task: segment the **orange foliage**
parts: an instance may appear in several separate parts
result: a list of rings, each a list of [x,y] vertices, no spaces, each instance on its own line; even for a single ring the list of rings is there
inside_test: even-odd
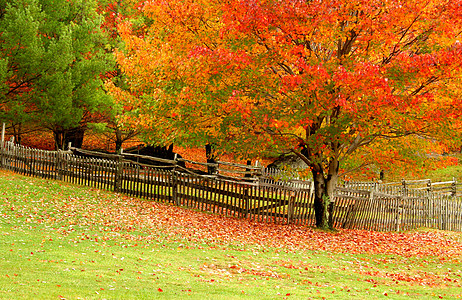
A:
[[[293,152],[311,167],[316,188],[315,201],[317,225],[327,218],[324,197],[331,196],[338,177],[338,170],[350,157],[358,155],[366,165],[378,158],[381,164],[411,169],[429,168],[427,154],[441,149],[438,143],[455,144],[462,142],[460,123],[462,106],[459,78],[462,74],[462,45],[459,40],[462,29],[462,0],[364,1],[360,0],[308,1],[283,0],[226,1],[214,0],[153,0],[145,3],[141,12],[150,22],[141,32],[127,22],[118,27],[126,48],[116,53],[117,59],[126,75],[131,90],[128,97],[114,89],[112,93],[138,112],[138,116],[126,121],[143,129],[147,134],[166,142],[174,141],[193,146],[211,143],[228,153],[235,153],[240,157],[261,157],[270,152]]]
[[[179,154],[186,159],[204,163],[207,161],[205,147],[200,148],[196,147],[183,147],[174,145],[174,149],[173,151]],[[225,154],[220,155],[218,159],[221,161],[237,163],[246,164],[246,160],[238,159],[232,154]],[[261,166],[266,166],[272,162],[272,159],[268,158],[260,158],[258,160]],[[253,160],[252,163],[255,164],[256,160]]]
[[[47,150],[54,150],[54,140],[51,132],[35,132],[22,135],[22,139],[21,143],[22,145],[38,149]],[[92,150],[103,150],[113,152],[115,151],[115,145],[113,141],[105,135],[96,133],[90,131],[86,131],[82,147],[83,149]],[[174,146],[173,152],[180,154],[183,158],[194,161],[206,163],[206,156],[205,147],[183,147],[175,145]],[[222,154],[218,159],[222,161],[240,163],[245,164],[247,161],[238,159],[233,154]],[[124,149],[131,147],[136,146],[144,142],[135,139],[131,141],[124,142],[123,147]],[[260,164],[264,166],[268,165],[273,160],[266,158],[259,159]],[[9,140],[10,137],[6,135],[5,140]]]
[[[55,150],[55,143],[52,132],[47,131],[37,131],[39,132],[34,132],[26,134],[21,135],[21,144],[28,147],[45,150]]]
[[[459,89],[454,81],[462,70],[462,47],[456,38],[462,27],[459,8],[461,1],[328,1],[220,1],[151,1],[144,4],[141,11],[151,21],[143,32],[133,30],[129,22],[119,25],[119,32],[126,45],[126,52],[117,52],[117,59],[128,78],[130,97],[114,88],[112,94],[138,111],[140,116],[124,120],[165,141],[177,140],[181,143],[195,145],[213,141],[222,149],[241,154],[242,157],[263,156],[265,150],[303,152],[299,146],[304,145],[306,151],[304,156],[315,172],[327,174],[359,148],[370,144],[369,149],[380,149],[380,143],[395,144],[397,154],[400,146],[393,141],[412,134],[439,139],[446,142],[456,138],[460,141],[460,126],[453,127],[452,118],[459,119],[462,106]],[[399,157],[390,155],[386,162]]]

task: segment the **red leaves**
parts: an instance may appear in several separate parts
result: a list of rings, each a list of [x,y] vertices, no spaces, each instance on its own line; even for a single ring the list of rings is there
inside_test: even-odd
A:
[[[98,234],[77,234],[75,240],[87,235],[92,239],[84,239],[89,243],[105,243],[104,239],[114,237],[114,228],[122,228],[121,234],[129,246],[141,245],[139,241],[153,242],[157,240],[167,245],[180,245],[186,249],[190,248],[209,247],[215,249],[229,249],[230,244],[236,250],[247,248],[262,249],[272,247],[272,251],[295,252],[302,250],[327,251],[335,253],[360,253],[387,254],[382,257],[374,257],[374,264],[388,264],[404,257],[427,257],[432,260],[437,259],[455,261],[462,257],[462,242],[456,238],[460,235],[451,232],[435,231],[400,233],[389,233],[358,230],[340,230],[336,233],[322,232],[305,227],[267,224],[203,213],[173,206],[123,197],[100,192],[97,199],[84,199],[76,197],[54,199],[40,204],[39,208],[48,212],[53,212],[53,218],[44,218],[45,223],[54,223],[57,218],[72,222],[73,226],[56,228],[56,232],[65,235],[67,230],[85,225],[99,228]],[[425,273],[415,270],[411,272],[366,268],[368,262],[359,260],[357,265],[365,268],[353,268],[359,272],[363,272],[365,279],[371,278],[376,281],[382,279],[430,285],[434,282],[446,282],[457,279],[453,274],[437,274]],[[285,275],[277,270],[261,269],[243,264],[230,255],[229,265],[219,267],[210,265],[203,268],[225,274],[241,273],[270,278],[278,278]],[[293,271],[309,271],[312,266],[293,261],[281,259],[271,263],[282,270]],[[123,229],[132,226],[136,223],[136,231]],[[123,267],[118,267],[113,272],[123,273]],[[11,207],[11,203],[6,203],[7,207]],[[31,249],[34,253],[38,254],[37,250]],[[165,291],[159,287],[158,292]],[[214,277],[217,282],[219,278]]]
[[[231,71],[235,72],[241,70],[247,66],[251,60],[248,54],[244,51],[233,51],[228,49],[220,48],[216,49],[212,49],[202,46],[196,46],[190,51],[188,55],[188,59],[202,60],[205,66],[207,66],[206,70],[211,74],[217,74],[221,72],[227,72]]]
[[[386,272],[382,270],[366,271],[362,271],[361,268],[364,266],[360,266],[360,268],[353,271],[357,273],[364,275],[368,275],[372,277],[364,281],[377,285],[382,281],[384,281],[380,278],[391,279],[392,284],[399,284],[405,282],[410,284],[414,284],[424,286],[438,286],[443,285],[447,282],[457,282],[457,279],[450,279],[447,275],[441,274],[436,274],[432,272],[428,272],[421,270],[415,269],[407,270],[403,270],[399,273],[393,272]]]
[[[289,76],[284,76],[282,80],[283,84],[290,90],[294,89],[300,85],[302,84],[303,79],[301,76],[295,75],[287,75]]]
[[[339,149],[350,149],[337,154],[337,158],[350,155],[355,146],[354,138],[360,135],[362,139],[373,141],[375,149],[380,149],[380,138],[397,137],[414,133],[449,140],[439,129],[449,128],[439,120],[458,119],[460,104],[452,105],[443,91],[457,74],[461,70],[460,47],[453,32],[461,24],[456,4],[421,1],[402,2],[398,5],[392,2],[339,1],[159,1],[145,1],[143,12],[150,21],[143,30],[144,37],[120,27],[120,34],[126,45],[127,52],[118,54],[118,60],[128,79],[127,83],[135,94],[144,94],[158,100],[161,109],[149,109],[149,103],[138,103],[139,109],[146,112],[143,118],[127,119],[127,123],[137,125],[138,119],[159,120],[166,118],[166,131],[174,130],[177,137],[186,132],[188,136],[211,136],[226,147],[246,155],[250,152],[244,145],[253,144],[256,151],[281,145],[292,148],[303,139],[309,142],[310,138],[302,129],[319,120],[319,126],[312,126],[309,136],[317,133],[323,135],[327,143],[340,142]],[[331,160],[334,151],[313,148],[321,160]],[[141,126],[149,130],[163,131],[154,126]],[[236,90],[242,91],[239,95],[231,92]],[[170,109],[175,104],[175,113]]]
[[[156,238],[156,232],[168,232],[172,236],[176,236],[188,243],[188,247],[195,247],[203,243],[213,247],[225,247],[230,244],[240,245],[244,244],[278,248],[287,251],[297,251],[302,249],[352,253],[366,253],[394,255],[408,257],[416,257],[435,256],[444,259],[454,259],[462,256],[462,242],[451,238],[451,232],[436,231],[401,233],[390,233],[359,230],[340,230],[336,233],[323,232],[304,227],[283,225],[267,224],[203,213],[168,205],[150,202],[146,202],[123,197],[117,202],[107,200],[103,198],[98,201],[98,208],[104,207],[104,212],[97,220],[98,224],[105,224],[112,228],[127,228],[136,221],[138,231],[149,233],[148,235],[137,235],[131,231],[125,231],[126,238],[135,242],[144,239],[152,240]],[[89,214],[97,204],[69,203],[83,215]],[[228,270],[238,270],[240,265],[232,264]],[[95,219],[83,219],[78,222],[96,222]],[[285,264],[284,268],[294,268],[292,264]],[[113,231],[105,231],[101,235],[109,234]]]

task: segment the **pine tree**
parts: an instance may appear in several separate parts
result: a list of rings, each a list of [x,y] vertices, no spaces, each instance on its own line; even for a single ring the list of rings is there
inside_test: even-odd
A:
[[[105,106],[109,99],[103,88],[102,74],[108,71],[113,64],[111,54],[104,51],[104,35],[100,28],[102,20],[96,11],[96,1],[68,0],[53,1],[48,0],[15,0],[1,3],[0,33],[0,58],[8,62],[3,74],[7,73],[4,83],[8,87],[0,96],[3,105],[2,118],[13,124],[26,122],[39,124],[54,133],[57,148],[62,149],[74,134],[74,141],[83,140],[86,118],[89,114]]]

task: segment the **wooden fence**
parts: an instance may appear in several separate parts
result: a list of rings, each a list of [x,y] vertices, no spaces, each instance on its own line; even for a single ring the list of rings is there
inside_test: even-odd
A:
[[[413,190],[421,190],[431,192],[436,192],[442,194],[453,196],[462,196],[462,183],[459,183],[454,177],[453,180],[444,182],[434,182],[430,179],[414,180],[403,180],[399,182],[382,183],[380,182],[346,182],[343,186],[354,189],[373,190],[385,193],[405,195],[408,191]]]
[[[380,231],[396,231],[409,230],[421,227],[434,228],[443,230],[462,231],[462,198],[420,190],[407,190],[406,194],[398,193],[393,195],[375,191],[376,190],[353,190],[349,188],[337,187],[335,191],[335,204],[337,208],[334,212],[334,219],[338,227],[354,229],[360,229]]]
[[[315,222],[313,203],[313,182],[287,178],[281,180],[258,167],[222,162],[212,165],[220,172],[209,175],[199,175],[193,169],[185,168],[184,163],[208,168],[208,164],[179,159],[171,160],[143,157],[155,161],[158,165],[141,164],[129,159],[135,156],[126,154],[120,155],[105,154],[76,149],[80,153],[88,156],[75,155],[70,151],[46,151],[28,148],[8,142],[0,148],[0,167],[21,174],[59,180],[103,189],[205,211],[263,222],[314,226]],[[338,187],[335,192],[332,212],[330,218],[335,228],[342,228],[393,231],[407,230],[419,227],[427,227],[448,230],[462,231],[462,198],[439,195],[431,191],[417,190],[403,194],[384,193],[377,188],[365,190]]]
[[[231,167],[226,170],[222,167],[222,174],[204,175],[195,174],[193,170],[182,167],[179,162],[208,166],[206,164],[184,160],[168,160],[142,156],[162,164],[156,166],[137,163],[127,159],[130,155],[117,155],[105,154],[76,149],[80,153],[88,156],[75,155],[70,151],[44,151],[16,145],[9,142],[0,148],[1,168],[25,175],[54,179],[122,193],[132,196],[145,198],[225,215],[265,222],[287,224],[314,225],[314,219],[312,184],[305,182],[276,182],[271,178],[255,177],[259,168],[251,166],[219,162],[219,165]],[[231,176],[233,172],[242,175],[241,177]],[[88,157],[90,155],[99,157]]]

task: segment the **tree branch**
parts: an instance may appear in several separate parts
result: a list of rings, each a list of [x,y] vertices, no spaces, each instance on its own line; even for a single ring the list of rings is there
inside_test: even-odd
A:
[[[348,170],[341,173],[339,173],[339,177],[345,176],[347,174],[353,172],[362,168],[371,164],[369,163],[363,162],[365,163],[363,163],[359,166]]]

